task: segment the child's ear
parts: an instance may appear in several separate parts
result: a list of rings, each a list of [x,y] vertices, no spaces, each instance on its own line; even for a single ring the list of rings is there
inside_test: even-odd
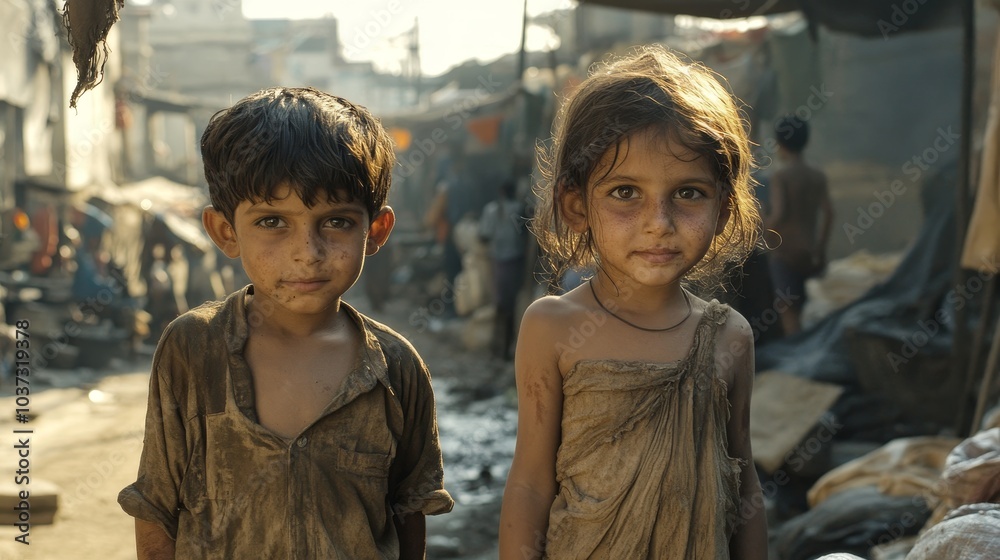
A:
[[[216,245],[230,258],[234,259],[239,257],[240,253],[235,230],[223,214],[210,205],[203,209],[202,218],[203,226]]]
[[[715,235],[721,235],[724,231],[731,217],[732,213],[731,200],[728,194],[724,193],[722,203],[721,205],[717,222],[717,227]]]
[[[589,226],[587,217],[586,206],[582,192],[578,189],[570,188],[564,184],[560,184],[558,200],[561,214],[570,229],[576,233],[585,233]]]
[[[395,221],[394,211],[389,206],[385,206],[379,211],[371,221],[369,228],[369,233],[365,250],[366,257],[374,255],[387,240],[393,228]]]

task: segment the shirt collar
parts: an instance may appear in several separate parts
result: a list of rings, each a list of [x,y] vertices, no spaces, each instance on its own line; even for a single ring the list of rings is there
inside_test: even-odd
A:
[[[369,320],[351,306],[342,300],[340,304],[341,308],[358,328],[362,343],[359,361],[351,375],[356,373],[369,374],[391,391],[391,386],[387,371],[387,362],[379,340],[369,327]],[[230,353],[242,355],[249,333],[249,325],[257,319],[249,310],[247,304],[247,296],[253,293],[252,284],[230,295],[225,302],[225,310],[229,316],[227,320],[228,328],[227,346]]]

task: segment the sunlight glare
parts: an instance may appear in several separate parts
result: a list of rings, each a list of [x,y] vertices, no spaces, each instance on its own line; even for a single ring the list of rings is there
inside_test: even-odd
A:
[[[243,14],[250,19],[299,19],[331,16],[337,19],[340,39],[344,47],[345,58],[356,61],[371,60],[379,70],[398,71],[408,54],[409,34],[416,20],[418,25],[420,64],[423,75],[438,75],[468,59],[486,62],[519,49],[524,0],[502,0],[491,3],[470,3],[457,0],[421,0],[415,1],[391,0],[364,3],[360,8],[357,2],[308,0],[288,0],[278,3],[268,0],[243,0]],[[549,28],[530,26],[527,46],[529,50],[548,50],[559,47],[558,38]],[[528,12],[530,16],[572,7],[572,0],[527,0]]]

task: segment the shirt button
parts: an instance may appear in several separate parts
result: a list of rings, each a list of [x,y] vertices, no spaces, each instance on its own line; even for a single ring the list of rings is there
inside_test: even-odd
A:
[[[297,440],[297,443],[298,447],[305,447],[307,443],[307,437],[303,436]]]

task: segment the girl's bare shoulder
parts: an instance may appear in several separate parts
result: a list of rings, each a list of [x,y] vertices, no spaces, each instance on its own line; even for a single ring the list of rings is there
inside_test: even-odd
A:
[[[713,308],[714,319],[718,326],[716,339],[718,344],[735,341],[745,341],[748,336],[752,343],[753,332],[748,321],[737,311],[729,305],[721,304],[716,300],[708,301],[688,291],[692,309],[691,319],[696,323],[700,322],[705,313],[710,312],[708,308]]]
[[[752,366],[753,355],[754,333],[748,321],[737,311],[728,305],[723,305],[714,300],[710,302],[692,294],[690,298],[692,309],[692,314],[689,320],[697,326],[706,320],[715,323],[715,330],[714,341],[716,361],[720,371],[732,370],[733,366],[742,362],[749,360]]]
[[[534,301],[525,312],[523,320],[536,321],[550,325],[563,323],[574,319],[580,315],[592,310],[590,304],[592,300],[584,297],[584,293],[579,287],[562,295],[553,295],[545,296]]]
[[[752,377],[754,369],[754,333],[748,321],[738,311],[726,305],[723,312],[718,319],[718,328],[715,339],[715,360],[718,372],[721,378],[732,388],[736,382],[748,376]],[[708,303],[703,302],[702,314],[707,307]]]
[[[724,320],[720,326],[718,334],[718,342],[725,345],[738,344],[742,345],[749,344],[752,350],[754,336],[753,331],[749,323],[745,317],[733,308],[727,306]]]

